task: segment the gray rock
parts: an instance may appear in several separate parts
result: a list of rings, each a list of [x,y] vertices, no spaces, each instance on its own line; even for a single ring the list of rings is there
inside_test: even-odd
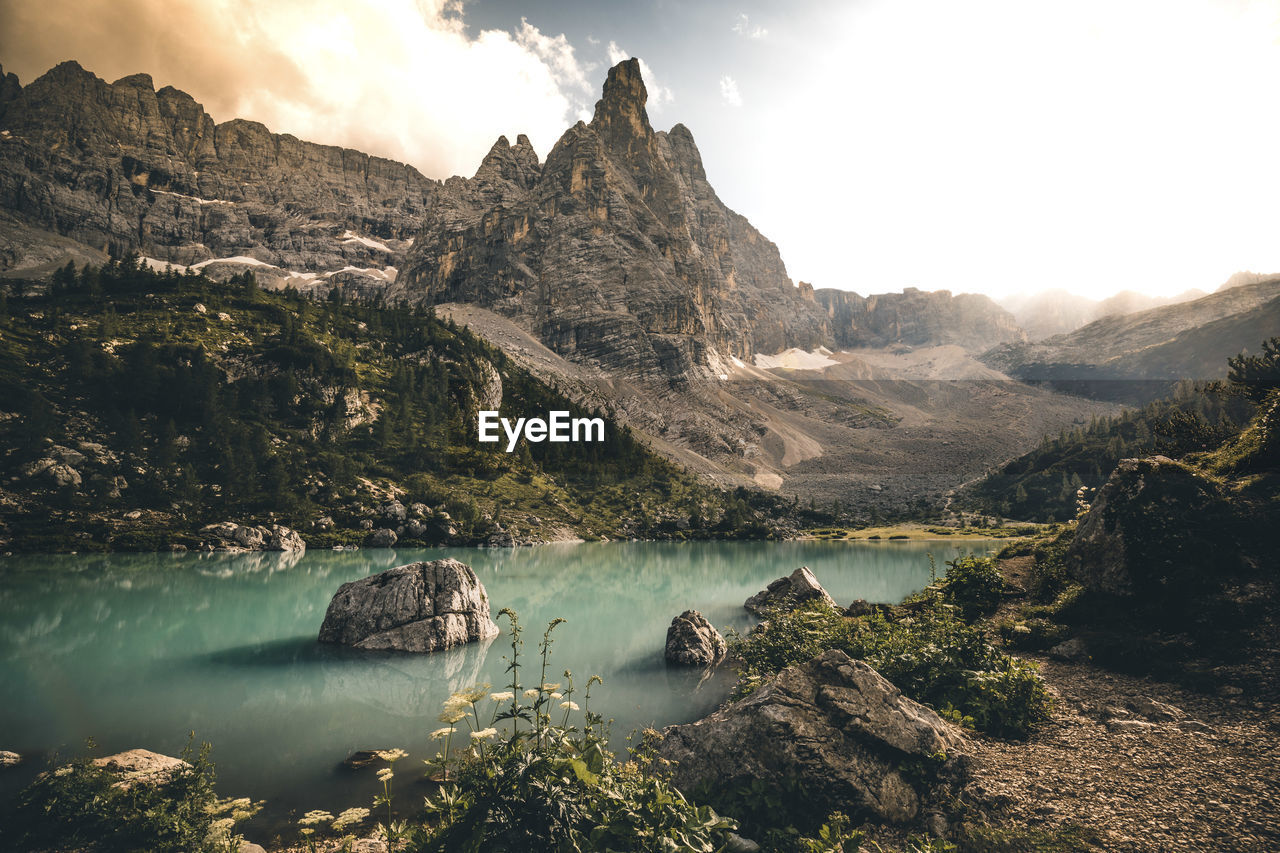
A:
[[[238,846],[238,853],[268,853],[262,846],[244,839],[241,839]]]
[[[688,610],[672,620],[667,633],[665,648],[665,660],[670,663],[687,666],[711,666],[723,660],[727,651],[727,645],[724,638],[701,613],[695,610]]]
[[[846,609],[846,615],[852,617],[860,617],[869,615],[874,611],[874,607],[864,599],[856,599]]]
[[[1058,644],[1048,650],[1048,656],[1060,660],[1072,662],[1083,662],[1089,660],[1089,655],[1087,646],[1081,638],[1075,637]]]
[[[307,544],[296,531],[278,524],[263,526],[242,525],[228,521],[205,526],[198,531],[206,550],[233,552],[273,551],[292,552],[305,550]]]
[[[1176,723],[1177,728],[1185,732],[1206,733],[1213,733],[1217,730],[1212,726],[1199,720],[1188,719],[1182,720]]]
[[[918,818],[922,800],[928,796],[927,783],[902,769],[908,764],[945,755],[938,773],[960,776],[964,771],[962,734],[927,708],[902,696],[899,690],[867,665],[833,649],[807,663],[787,668],[743,699],[695,723],[666,728],[656,749],[659,757],[675,762],[673,782],[684,791],[704,786],[731,787],[759,782],[780,790],[799,782],[818,809],[841,809],[854,815],[901,823]]]
[[[382,517],[388,520],[396,522],[404,522],[408,515],[408,510],[399,500],[393,500],[381,506],[380,510]]]
[[[1113,719],[1106,722],[1106,727],[1109,732],[1115,733],[1130,734],[1139,733],[1149,731],[1155,728],[1155,724],[1147,721],[1134,719]]]
[[[814,600],[818,600],[838,609],[834,600],[825,590],[808,567],[802,565],[789,576],[778,579],[769,584],[767,588],[748,598],[743,606],[751,613],[762,616],[772,607],[794,607]]]
[[[1154,700],[1149,697],[1142,697],[1129,703],[1129,707],[1137,714],[1149,720],[1166,722],[1180,720],[1185,717],[1184,712],[1174,706]]]
[[[397,567],[341,586],[330,603],[318,637],[321,642],[339,643],[365,649],[386,649],[415,652],[430,652],[496,636],[499,630],[491,619],[487,592],[470,567],[452,558]]]
[[[93,760],[92,765],[102,768],[119,777],[118,786],[127,788],[136,784],[149,785],[165,784],[178,774],[192,766],[181,759],[141,749],[134,749]]]
[[[398,536],[394,530],[386,528],[382,528],[372,532],[366,539],[364,543],[365,547],[380,548],[388,548],[394,546],[398,540]]]
[[[1129,596],[1140,590],[1145,600],[1190,599],[1213,582],[1215,573],[1228,572],[1240,559],[1232,548],[1223,547],[1229,512],[1220,486],[1196,471],[1161,455],[1148,458],[1122,460],[1094,497],[1089,510],[1079,521],[1075,537],[1064,559],[1069,572],[1088,590],[1115,596]]]

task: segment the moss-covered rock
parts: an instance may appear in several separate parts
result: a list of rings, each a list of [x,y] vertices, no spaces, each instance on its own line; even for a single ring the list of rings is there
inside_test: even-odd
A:
[[[1172,607],[1193,604],[1198,596],[1220,586],[1221,580],[1240,569],[1235,517],[1222,485],[1197,470],[1159,455],[1151,458],[1122,460],[1081,520],[1065,559],[1067,571],[1091,593],[1137,599],[1157,606]]]

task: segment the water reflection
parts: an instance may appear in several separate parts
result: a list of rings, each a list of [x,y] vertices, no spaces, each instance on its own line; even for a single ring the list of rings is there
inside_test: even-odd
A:
[[[691,720],[715,707],[726,693],[726,678],[667,668],[661,658],[666,629],[675,614],[697,608],[719,627],[745,628],[751,621],[740,605],[746,597],[800,565],[809,565],[836,600],[896,601],[929,582],[929,552],[941,563],[958,552],[951,543],[607,543],[512,549],[446,549],[308,552],[304,554],[170,554],[15,557],[0,560],[0,720],[4,748],[30,753],[72,749],[91,734],[108,750],[144,747],[170,753],[180,751],[190,730],[212,743],[223,790],[270,800],[272,810],[350,806],[350,778],[333,774],[333,767],[356,748],[400,746],[422,759],[442,701],[452,691],[479,682],[506,683],[507,637],[427,656],[351,650],[315,642],[329,599],[342,583],[413,560],[453,556],[475,567],[495,608],[515,608],[527,628],[526,662],[536,666],[536,640],[551,617],[568,619],[555,633],[551,680],[571,666],[580,685],[594,672],[606,679],[592,705],[614,718],[615,743],[634,728]],[[35,761],[0,778],[0,794],[9,794],[41,768]]]

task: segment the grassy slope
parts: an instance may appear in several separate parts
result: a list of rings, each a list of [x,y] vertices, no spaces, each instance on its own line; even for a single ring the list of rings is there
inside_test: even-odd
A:
[[[195,547],[198,527],[214,521],[277,522],[298,529],[312,546],[356,542],[364,536],[361,521],[392,527],[376,510],[391,498],[430,506],[420,543],[483,541],[500,525],[522,538],[764,535],[751,495],[721,493],[654,455],[625,431],[608,422],[605,444],[528,444],[514,454],[476,440],[475,413],[501,374],[503,416],[532,416],[557,408],[587,415],[463,329],[407,309],[311,302],[295,295],[260,292],[247,281],[224,286],[201,278],[164,275],[117,264],[86,274],[61,275],[49,292],[5,295],[0,311],[0,539],[8,550],[153,549],[176,543]],[[59,487],[42,459],[72,467],[83,482]],[[313,526],[323,516],[335,521],[328,531]]]

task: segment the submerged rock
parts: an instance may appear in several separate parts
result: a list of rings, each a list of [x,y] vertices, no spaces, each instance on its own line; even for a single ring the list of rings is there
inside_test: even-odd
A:
[[[22,759],[20,754],[12,751],[4,750],[0,750],[0,767],[4,767],[15,766],[21,763]]]
[[[780,578],[770,583],[766,589],[759,592],[747,599],[743,606],[750,612],[762,617],[769,609],[780,606],[793,608],[813,600],[821,600],[833,608],[837,607],[833,598],[827,593],[807,566],[802,566],[786,577]]]
[[[688,666],[711,666],[723,660],[727,651],[727,645],[724,638],[698,610],[687,610],[672,621],[667,633],[665,652],[666,662]]]
[[[319,641],[348,645],[364,649],[382,649],[415,652],[430,652],[496,636],[499,632],[491,618],[487,592],[470,567],[453,558],[400,566],[342,585],[329,604],[319,635]]]
[[[800,787],[819,809],[840,810],[885,821],[904,822],[917,818],[931,782],[903,768],[914,765],[932,767],[938,776],[961,773],[962,763],[958,757],[964,742],[958,730],[929,709],[901,695],[898,689],[865,663],[849,658],[843,651],[831,650],[804,664],[789,667],[743,699],[695,723],[666,728],[658,745],[658,756],[676,763],[673,781],[681,790],[724,790],[761,783],[781,793]]]

